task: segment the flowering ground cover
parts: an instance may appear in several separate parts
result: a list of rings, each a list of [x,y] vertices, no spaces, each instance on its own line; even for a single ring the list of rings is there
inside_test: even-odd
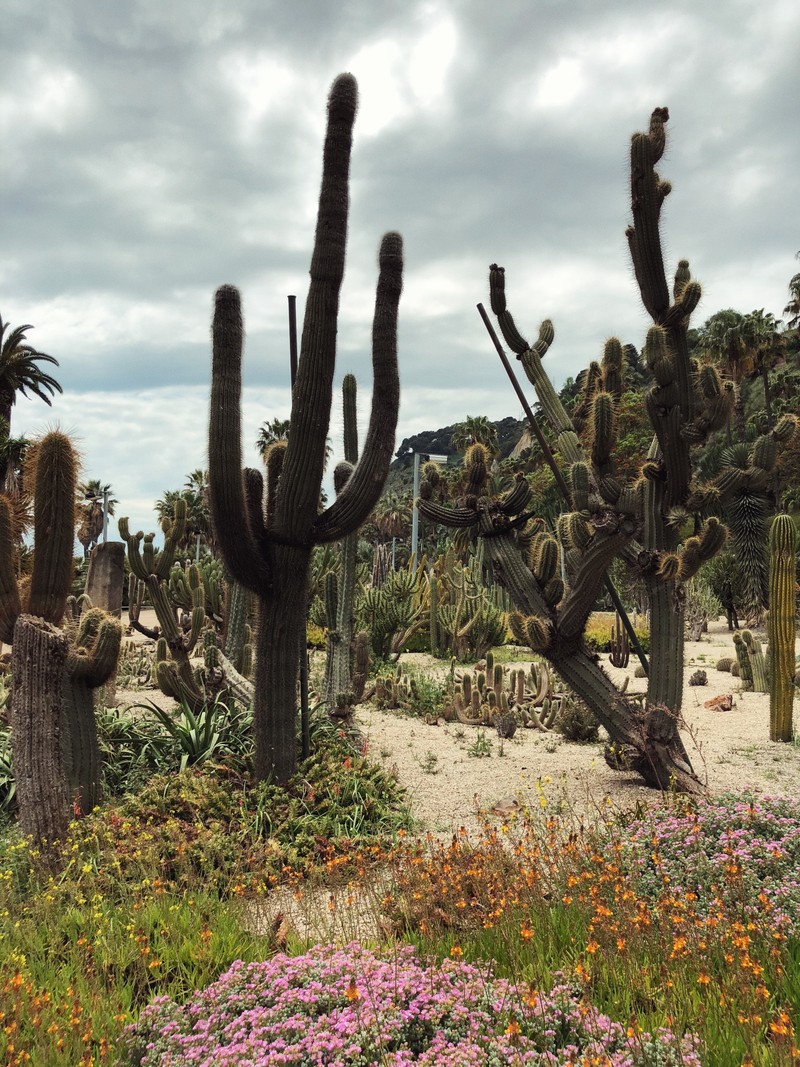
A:
[[[400,949],[392,958],[383,959],[355,943],[342,948],[319,947],[294,958],[281,954],[264,963],[236,964],[213,985],[192,997],[183,1007],[164,997],[150,1005],[127,1035],[128,1062],[145,1067],[175,1067],[215,1063],[219,1067],[265,1067],[269,1065],[357,1067],[379,1064],[394,1067],[411,1063],[442,1067],[467,1067],[472,1064],[606,1064],[610,1067],[700,1066],[690,1037],[679,1040],[666,1031],[654,1036],[625,1029],[587,1004],[579,993],[560,983],[547,994],[494,978],[488,968],[452,960],[426,967],[409,948]]]
[[[673,797],[651,811],[582,826],[553,810],[541,791],[541,805],[444,842],[389,836],[404,826],[403,812],[380,799],[384,784],[350,754],[338,753],[305,768],[302,784],[287,798],[268,797],[219,767],[156,780],[136,797],[114,803],[73,825],[64,870],[55,876],[36,870],[36,856],[12,829],[0,835],[0,1066],[43,1063],[49,1067],[124,1063],[163,1067],[173,1063],[443,1064],[570,1063],[648,1067],[677,1065],[783,1067],[800,1062],[795,1035],[800,1005],[797,887],[800,811],[792,801],[725,797],[704,803]],[[329,885],[341,909],[376,864],[381,871],[382,946],[318,947],[276,927],[255,933],[248,918],[276,883]]]

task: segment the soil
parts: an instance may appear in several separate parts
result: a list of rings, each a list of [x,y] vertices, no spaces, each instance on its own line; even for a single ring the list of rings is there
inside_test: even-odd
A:
[[[658,799],[658,793],[645,787],[639,776],[611,770],[603,758],[604,736],[597,743],[579,744],[566,741],[557,734],[519,728],[512,740],[501,740],[494,729],[465,726],[457,722],[431,724],[402,712],[380,711],[369,703],[358,707],[356,717],[373,760],[393,768],[407,789],[412,810],[422,829],[444,836],[463,826],[475,825],[478,809],[503,811],[518,804],[542,804],[542,798],[587,820],[612,806],[623,810]],[[686,643],[682,734],[694,767],[711,795],[731,791],[800,797],[800,746],[769,742],[769,695],[740,691],[740,680],[714,667],[720,657],[735,656],[732,638],[723,619],[711,623],[700,641]],[[429,677],[444,670],[442,662],[420,652],[400,657],[411,673]],[[122,707],[148,699],[168,708],[173,702],[156,690],[117,690],[117,704]],[[614,668],[603,655],[605,669],[617,683],[629,675],[629,693],[644,692],[645,680],[633,677],[638,660],[632,655],[627,669]],[[733,707],[727,711],[705,708],[705,701],[730,693]],[[706,686],[689,686],[688,677],[701,667],[709,678]]]

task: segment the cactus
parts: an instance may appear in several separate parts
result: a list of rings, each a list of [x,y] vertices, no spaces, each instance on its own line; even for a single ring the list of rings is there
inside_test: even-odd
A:
[[[0,496],[0,629],[4,641],[11,643],[14,686],[9,714],[21,828],[40,842],[52,842],[63,837],[77,796],[76,811],[89,811],[99,797],[100,763],[91,689],[113,674],[119,654],[121,631],[118,621],[95,609],[68,618],[74,627],[65,631],[58,629],[66,614],[73,573],[73,511],[78,462],[68,436],[52,431],[35,446],[33,475],[34,487],[34,561],[30,585],[24,593],[17,584],[14,569],[13,523],[7,498]]]
[[[116,668],[120,652],[122,629],[120,621],[95,608],[81,614],[74,630],[67,632],[70,639],[65,666],[63,736],[62,747],[66,771],[76,812],[87,815],[100,801],[102,763],[94,711],[94,692],[111,678]]]
[[[355,609],[357,546],[358,534],[356,530],[343,537],[340,543],[340,553],[335,603],[331,605],[328,623],[329,658],[330,666],[326,665],[326,683],[323,696],[330,711],[341,717],[343,709],[351,707],[354,701],[352,678],[352,647]],[[353,374],[346,374],[342,382],[344,443],[345,461],[338,465],[334,473],[334,486],[337,494],[343,490],[358,460],[358,441],[356,411],[357,384]]]
[[[610,653],[609,658],[612,665],[619,668],[623,668],[627,667],[630,657],[630,646],[627,632],[624,628],[618,613],[616,613],[610,636]]]
[[[740,677],[741,681],[741,687],[743,691],[752,691],[753,687],[753,678],[751,660],[741,632],[736,632],[733,636],[734,646],[737,658],[737,671],[736,676]]]
[[[765,693],[769,691],[767,682],[766,663],[764,658],[760,640],[753,635],[749,630],[743,630],[741,635],[745,650],[748,657],[751,677],[754,692]]]
[[[713,372],[697,374],[689,355],[688,322],[702,294],[699,284],[691,278],[687,260],[679,261],[671,288],[666,279],[659,229],[661,207],[670,187],[655,171],[665,145],[666,108],[655,109],[647,132],[634,135],[631,144],[631,198],[633,218],[627,237],[642,302],[653,322],[644,342],[644,359],[653,379],[645,404],[655,435],[637,481],[625,484],[615,474],[616,395],[621,388],[619,343],[605,345],[602,362],[583,376],[583,443],[542,365],[555,335],[551,321],[545,320],[532,344],[522,336],[506,304],[504,269],[493,263],[489,276],[491,304],[505,341],[521,362],[555,438],[553,443],[566,468],[564,480],[571,492],[572,517],[559,521],[559,533],[564,541],[568,584],[552,579],[543,584],[524,551],[536,535],[522,499],[493,495],[480,465],[468,455],[464,462],[475,469],[464,476],[470,487],[451,509],[419,501],[420,513],[481,540],[497,580],[507,588],[516,610],[509,623],[545,658],[606,729],[615,750],[624,752],[626,765],[655,787],[695,792],[701,789],[678,730],[683,693],[684,585],[723,546],[727,532],[715,517],[699,520],[695,534],[682,542],[685,519],[720,497],[719,487],[702,494],[692,480],[692,449],[724,424],[731,406],[732,392]],[[583,637],[587,620],[614,557],[622,557],[644,582],[651,614],[651,666],[644,710],[615,686],[588,649]]]
[[[716,661],[715,669],[721,672],[730,673],[732,665],[734,661],[731,657],[722,657]]]
[[[769,545],[770,566],[769,581],[770,608],[768,618],[768,645],[770,688],[770,739],[774,741],[792,742],[793,682],[796,668],[794,659],[796,626],[795,605],[795,575],[797,548],[797,532],[791,516],[782,514],[775,517],[770,530]]]
[[[239,292],[232,286],[222,286],[216,293],[213,333],[212,399],[209,432],[209,474],[211,513],[219,547],[231,576],[255,593],[259,607],[255,677],[254,725],[256,777],[285,784],[296,768],[295,715],[300,642],[305,624],[306,587],[313,544],[337,541],[355,531],[368,517],[379,497],[392,456],[399,399],[396,354],[396,324],[402,276],[402,241],[398,234],[387,234],[381,243],[373,335],[374,383],[370,423],[360,460],[334,502],[319,515],[318,508],[332,398],[339,297],[344,268],[350,155],[357,94],[354,77],[344,74],[335,80],[330,94],[317,227],[299,359],[290,416],[292,430],[279,471],[268,472],[267,509],[263,509],[263,480],[257,472],[242,473],[240,418],[243,331]]]
[[[202,670],[195,671],[191,661],[206,618],[206,588],[200,568],[195,564],[174,570],[175,553],[184,535],[187,509],[186,500],[182,496],[175,501],[172,521],[166,518],[162,523],[164,546],[159,552],[155,551],[154,534],[130,533],[127,517],[119,518],[119,533],[126,544],[131,574],[129,586],[129,614],[133,625],[144,633],[143,627],[138,623],[138,614],[145,590],[158,617],[159,627],[147,633],[157,639],[155,679],[162,692],[178,701],[185,701],[195,714],[207,703],[206,683]],[[179,608],[186,618],[186,626],[180,625]]]
[[[708,682],[707,671],[700,669],[698,669],[691,674],[688,681],[688,686],[705,686]]]

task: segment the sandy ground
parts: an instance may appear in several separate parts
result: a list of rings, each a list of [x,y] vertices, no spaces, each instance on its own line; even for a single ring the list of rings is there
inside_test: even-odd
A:
[[[357,723],[366,736],[370,757],[395,771],[408,791],[413,812],[422,828],[443,836],[462,826],[475,826],[477,808],[501,810],[516,803],[541,804],[543,794],[549,804],[566,806],[588,819],[612,805],[623,808],[658,798],[654,791],[644,788],[638,776],[614,771],[603,760],[603,743],[578,744],[565,741],[557,734],[519,728],[514,739],[502,741],[493,730],[442,722],[434,726],[403,713],[382,711],[364,704],[357,711]],[[800,747],[769,742],[769,695],[740,692],[739,680],[714,668],[719,657],[734,654],[733,641],[723,620],[718,620],[700,642],[686,642],[683,737],[694,766],[711,794],[732,790],[800,797]],[[617,681],[630,674],[629,692],[642,692],[646,682],[633,676],[637,661],[632,654],[628,668],[616,669],[603,659],[609,674]],[[441,670],[441,664],[422,654],[403,656],[411,671]],[[158,691],[118,691],[119,706],[147,699],[163,700]],[[734,696],[731,711],[706,709],[703,702],[727,692]],[[700,667],[707,671],[708,685],[700,687],[688,686],[689,675]],[[488,745],[489,755],[474,755],[479,734]]]
[[[476,822],[476,807],[501,810],[515,802],[541,804],[543,793],[549,804],[566,806],[586,819],[612,805],[623,809],[658,797],[654,791],[643,788],[640,777],[611,770],[603,759],[603,743],[575,745],[556,735],[521,728],[512,740],[501,741],[493,729],[483,731],[492,748],[489,756],[473,756],[478,728],[452,723],[429,726],[416,719],[363,706],[357,718],[367,736],[373,758],[396,768],[401,781],[407,786],[415,816],[433,833],[444,834]],[[734,790],[800,797],[800,747],[769,742],[769,695],[739,692],[739,680],[714,668],[719,657],[734,656],[733,641],[723,620],[711,624],[700,642],[686,642],[683,717],[687,726],[682,732],[693,765],[711,794]],[[634,678],[635,656],[626,669],[616,669],[602,656],[607,671],[618,683],[629,674],[629,692],[643,692],[646,680]],[[730,712],[704,708],[705,701],[728,692],[734,696]],[[708,685],[689,687],[688,678],[699,667],[707,671]]]
[[[357,708],[357,720],[372,759],[394,769],[406,789],[420,830],[444,839],[460,827],[477,830],[479,810],[501,816],[523,805],[538,807],[586,822],[660,800],[658,792],[645,788],[638,776],[612,771],[603,760],[603,743],[577,744],[564,741],[559,735],[520,728],[512,740],[501,741],[494,730],[449,723],[431,725],[401,712],[380,711],[370,704]],[[685,650],[684,740],[695,768],[711,795],[727,791],[800,797],[800,746],[769,742],[769,695],[739,692],[739,680],[714,668],[719,657],[734,654],[732,637],[722,619],[711,626],[700,642],[687,642]],[[384,888],[379,879],[337,891],[319,887],[298,895],[282,888],[248,912],[248,921],[255,931],[280,928],[312,942],[386,938],[380,903]],[[147,699],[169,708],[173,702],[158,691],[147,690],[118,690],[117,702],[120,707]],[[643,692],[646,681],[634,678],[635,656],[625,670],[612,667],[603,656],[605,667],[618,683],[629,673],[629,692]],[[402,657],[412,672],[444,671],[440,662],[419,654]],[[731,711],[705,709],[704,702],[723,693],[734,696]],[[687,678],[699,667],[707,671],[707,686],[689,687]],[[488,755],[475,755],[477,739],[482,735]]]

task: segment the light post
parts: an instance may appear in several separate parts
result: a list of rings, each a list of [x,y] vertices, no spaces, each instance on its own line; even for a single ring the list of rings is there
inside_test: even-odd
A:
[[[421,454],[414,452],[413,479],[412,539],[411,546],[411,565],[412,569],[416,566],[419,534],[419,514],[417,504],[420,485],[420,460],[423,455],[430,461],[441,464],[446,464],[448,456],[444,455]]]

